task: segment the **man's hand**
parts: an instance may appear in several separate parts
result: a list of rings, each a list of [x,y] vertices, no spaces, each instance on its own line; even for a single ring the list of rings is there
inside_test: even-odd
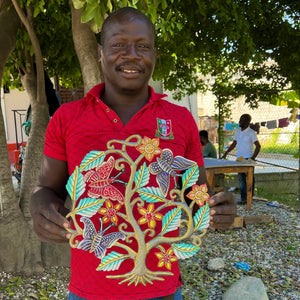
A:
[[[36,233],[40,240],[46,242],[56,243],[60,243],[67,242],[71,235],[66,229],[70,227],[70,223],[68,221],[64,216],[69,212],[67,208],[64,207],[64,202],[57,197],[51,197],[47,196],[42,198],[38,197],[32,197],[30,204],[30,209],[33,220],[33,226]],[[37,194],[41,194],[45,191],[37,191]]]
[[[222,159],[226,159],[228,152],[226,151],[221,158]]]
[[[68,213],[68,209],[64,207],[64,202],[56,197],[48,198],[50,197],[40,198],[36,197],[32,197],[30,205],[30,209],[33,220],[33,226],[36,233],[40,240],[46,242],[56,243],[60,243],[67,242],[71,235],[66,229],[70,227],[70,223],[68,221],[64,216]],[[37,194],[42,193],[40,190]]]
[[[41,174],[38,185],[33,190],[30,201],[30,210],[33,220],[34,230],[41,241],[58,243],[67,242],[71,235],[66,229],[71,225],[65,217],[69,211],[64,205],[64,200],[67,196],[67,192],[65,188],[68,178],[67,162],[55,159],[45,156],[44,155],[42,161]]]
[[[228,192],[221,192],[214,195],[210,198],[208,202],[210,209],[210,227],[217,229],[226,229],[230,227],[233,223],[236,215],[236,206],[232,193]]]

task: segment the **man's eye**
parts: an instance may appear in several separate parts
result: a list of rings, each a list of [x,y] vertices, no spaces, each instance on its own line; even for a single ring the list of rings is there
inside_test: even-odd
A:
[[[143,49],[150,49],[150,46],[145,44],[140,44],[139,46],[138,44],[138,48]]]
[[[112,47],[115,48],[119,48],[124,47],[124,44],[120,43],[115,43],[117,44],[113,44]]]

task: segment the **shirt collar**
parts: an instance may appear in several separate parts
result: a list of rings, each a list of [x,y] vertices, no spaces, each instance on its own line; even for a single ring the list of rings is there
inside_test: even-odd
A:
[[[100,99],[100,96],[103,92],[105,87],[105,83],[100,83],[92,88],[87,94],[86,96],[87,100],[94,99]],[[165,94],[155,93],[154,89],[150,86],[148,86],[150,90],[150,98],[148,102],[149,105],[155,101],[161,100],[163,98],[168,96]]]

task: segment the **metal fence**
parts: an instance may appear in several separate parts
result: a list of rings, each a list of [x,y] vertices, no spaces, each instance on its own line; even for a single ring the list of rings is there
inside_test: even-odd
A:
[[[283,122],[279,123],[280,118],[276,118],[272,119],[272,114],[269,112],[265,112],[266,121],[259,123],[259,132],[257,136],[262,147],[257,159],[257,164],[255,168],[256,188],[263,192],[276,193],[299,197],[299,114],[298,119],[290,120],[282,127]],[[199,125],[200,129],[208,130],[210,139],[218,149],[218,137],[217,130],[218,124],[213,117],[199,117]],[[235,130],[225,130],[224,126],[224,144],[228,146],[233,139]],[[227,158],[231,160],[236,160],[236,153],[234,149]],[[233,182],[232,181],[227,184],[238,186],[237,181]],[[272,120],[272,128],[268,128],[266,124],[271,124]],[[235,122],[229,120],[226,122]]]

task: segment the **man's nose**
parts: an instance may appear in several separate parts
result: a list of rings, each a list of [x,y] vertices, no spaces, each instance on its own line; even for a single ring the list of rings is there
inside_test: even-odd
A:
[[[140,58],[140,55],[136,47],[136,45],[132,44],[128,44],[125,48],[123,54],[124,57],[135,58]]]

